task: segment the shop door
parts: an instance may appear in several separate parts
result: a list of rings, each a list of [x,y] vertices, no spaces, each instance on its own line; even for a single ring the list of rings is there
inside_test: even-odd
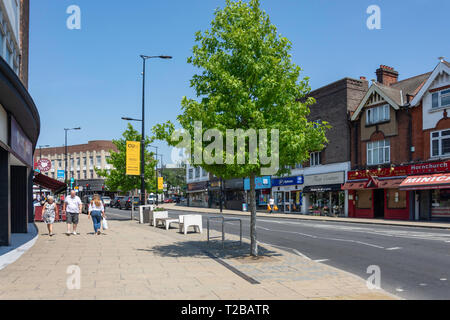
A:
[[[284,192],[284,212],[286,213],[290,213],[291,211],[291,197],[290,192]]]
[[[384,218],[384,189],[377,189],[373,191],[374,203],[374,218]]]

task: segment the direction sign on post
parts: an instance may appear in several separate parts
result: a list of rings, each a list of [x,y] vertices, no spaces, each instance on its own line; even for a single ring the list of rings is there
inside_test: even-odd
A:
[[[65,178],[65,174],[64,170],[58,170],[57,173],[57,179],[60,180],[64,180]]]

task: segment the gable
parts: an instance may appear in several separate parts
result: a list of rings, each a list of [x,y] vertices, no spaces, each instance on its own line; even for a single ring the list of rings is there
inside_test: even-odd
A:
[[[361,113],[365,108],[385,103],[389,105],[396,110],[399,110],[399,105],[390,98],[377,84],[373,84],[362,100],[355,112],[353,114],[351,118],[352,121],[356,121],[359,117]]]
[[[448,83],[450,76],[450,68],[449,64],[442,60],[434,70],[428,79],[411,102],[411,106],[416,106],[420,103],[424,96],[428,91],[434,87],[440,87],[436,83],[441,83],[443,79]]]

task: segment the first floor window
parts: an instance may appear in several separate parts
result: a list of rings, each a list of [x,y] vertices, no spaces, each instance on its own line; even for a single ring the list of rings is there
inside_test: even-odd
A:
[[[450,130],[445,130],[441,131],[433,132],[431,134],[431,153],[433,157],[445,156],[450,155]]]
[[[450,106],[450,89],[446,89],[432,94],[432,108],[438,108],[443,107]]]
[[[196,167],[195,170],[195,178],[199,178],[200,176],[200,167]]]
[[[189,179],[193,179],[193,170],[191,167],[189,170]]]
[[[313,166],[317,166],[321,164],[321,152],[313,152],[315,153],[311,153],[310,158],[310,165]]]
[[[388,140],[380,140],[382,141],[368,142],[367,145],[367,164],[370,165],[374,165],[388,163],[390,162],[390,141]]]
[[[376,107],[368,109],[367,108],[366,115],[366,124],[369,125],[387,121],[391,120],[390,119],[390,109],[389,105],[385,105]]]

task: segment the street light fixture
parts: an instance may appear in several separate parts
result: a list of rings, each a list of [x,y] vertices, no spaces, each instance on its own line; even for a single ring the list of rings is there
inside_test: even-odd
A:
[[[68,152],[67,139],[67,135],[68,131],[77,130],[81,130],[81,127],[78,127],[74,128],[67,128],[63,129],[65,130],[65,177],[66,185],[68,180],[67,181],[68,175],[67,177],[68,169],[67,171],[68,163],[68,158],[67,160]],[[68,190],[71,191],[71,188]]]
[[[158,205],[158,172],[157,168],[158,162],[158,148],[159,147],[150,145],[148,146],[156,149],[156,153],[155,158],[156,158],[155,171],[155,181],[156,183],[155,188],[155,192],[156,200],[155,204]]]
[[[51,146],[49,145],[39,145],[40,154],[39,159],[40,161],[42,158],[42,148],[47,148]],[[39,192],[40,202],[42,199],[42,188],[43,187],[39,186]]]
[[[122,117],[123,120],[132,121],[139,121],[142,123],[141,138],[141,205],[145,205],[145,172],[144,168],[145,164],[145,149],[144,151],[145,145],[145,85],[146,59],[172,59],[172,56],[161,55],[157,56],[152,56],[140,55],[143,61],[143,69],[142,76],[143,74],[142,93],[142,116],[140,120],[130,118]]]

